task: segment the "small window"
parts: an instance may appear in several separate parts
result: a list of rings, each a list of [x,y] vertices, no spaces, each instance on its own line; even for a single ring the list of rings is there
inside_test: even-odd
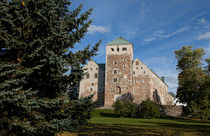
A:
[[[123,61],[124,62],[127,60],[124,58]]]
[[[116,65],[117,63],[117,61],[113,61],[113,64]]]
[[[126,67],[124,64],[123,68],[125,69]]]
[[[140,68],[143,69],[143,67]]]
[[[86,76],[87,80],[89,78],[89,74],[87,74]]]
[[[96,79],[98,76],[96,72],[94,76]]]
[[[138,69],[138,67],[135,68]]]
[[[98,70],[97,67],[96,70]]]
[[[111,51],[114,51],[114,48],[111,48]]]
[[[144,73],[145,74],[146,74],[145,70]]]
[[[117,48],[117,51],[119,51],[119,48]]]
[[[127,48],[124,48],[121,50],[126,51],[127,51]]]
[[[117,82],[117,78],[114,78],[114,82]]]
[[[117,70],[114,70],[114,74],[117,74]]]
[[[136,65],[139,65],[139,61],[136,61]]]
[[[94,86],[94,83],[91,83],[92,86]]]
[[[135,76],[135,71],[133,73]]]
[[[92,70],[92,68],[89,69]]]

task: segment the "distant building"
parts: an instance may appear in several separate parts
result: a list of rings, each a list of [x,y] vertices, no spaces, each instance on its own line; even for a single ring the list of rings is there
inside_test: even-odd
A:
[[[117,99],[122,99],[128,97],[132,98],[134,102],[138,104],[147,99],[153,100],[162,105],[173,105],[173,97],[168,94],[168,87],[163,79],[159,78],[155,73],[142,62],[138,59],[133,60],[133,44],[121,37],[111,42],[107,43],[106,48],[106,64],[97,64],[92,60],[87,63],[84,67],[86,74],[84,78],[80,83],[79,93],[79,97],[85,97],[95,93],[93,100],[100,100],[102,106],[110,107]]]

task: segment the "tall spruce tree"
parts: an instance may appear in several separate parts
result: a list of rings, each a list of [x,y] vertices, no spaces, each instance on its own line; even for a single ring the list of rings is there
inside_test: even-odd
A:
[[[85,122],[89,117],[89,113],[92,107],[91,100],[88,98],[70,101],[66,94],[67,90],[76,88],[83,75],[82,66],[96,54],[100,41],[91,49],[89,44],[85,49],[73,53],[70,49],[74,48],[75,43],[80,42],[92,21],[88,19],[93,9],[91,9],[81,14],[82,5],[73,10],[69,9],[71,3],[67,0],[1,0],[0,3],[0,106],[0,135],[4,135],[13,136],[17,135],[26,136],[37,135],[41,136],[48,135],[54,135],[55,133],[73,129]]]

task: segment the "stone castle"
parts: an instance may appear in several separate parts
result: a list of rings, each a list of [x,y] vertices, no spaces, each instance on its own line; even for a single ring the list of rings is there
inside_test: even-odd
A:
[[[86,73],[85,78],[81,80],[80,84],[79,93],[79,97],[86,97],[94,93],[93,101],[98,100],[101,102],[101,106],[110,107],[117,99],[121,99],[124,97],[132,97],[132,101],[138,104],[145,100],[149,99],[157,102],[162,105],[173,105],[173,97],[168,94],[168,87],[164,81],[156,74],[142,62],[138,59],[133,60],[133,44],[121,37],[106,44],[106,64],[97,64],[92,60],[87,63],[84,67]]]

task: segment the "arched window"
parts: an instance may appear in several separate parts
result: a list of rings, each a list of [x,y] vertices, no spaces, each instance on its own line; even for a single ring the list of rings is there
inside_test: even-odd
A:
[[[111,48],[111,51],[114,51],[114,48]]]
[[[126,49],[125,47],[121,50],[126,51],[127,51],[127,47]]]
[[[87,80],[89,78],[89,74],[87,74],[86,76]]]
[[[118,85],[116,88],[117,88],[116,92],[117,94],[121,94],[122,92],[121,93],[121,89]]]

